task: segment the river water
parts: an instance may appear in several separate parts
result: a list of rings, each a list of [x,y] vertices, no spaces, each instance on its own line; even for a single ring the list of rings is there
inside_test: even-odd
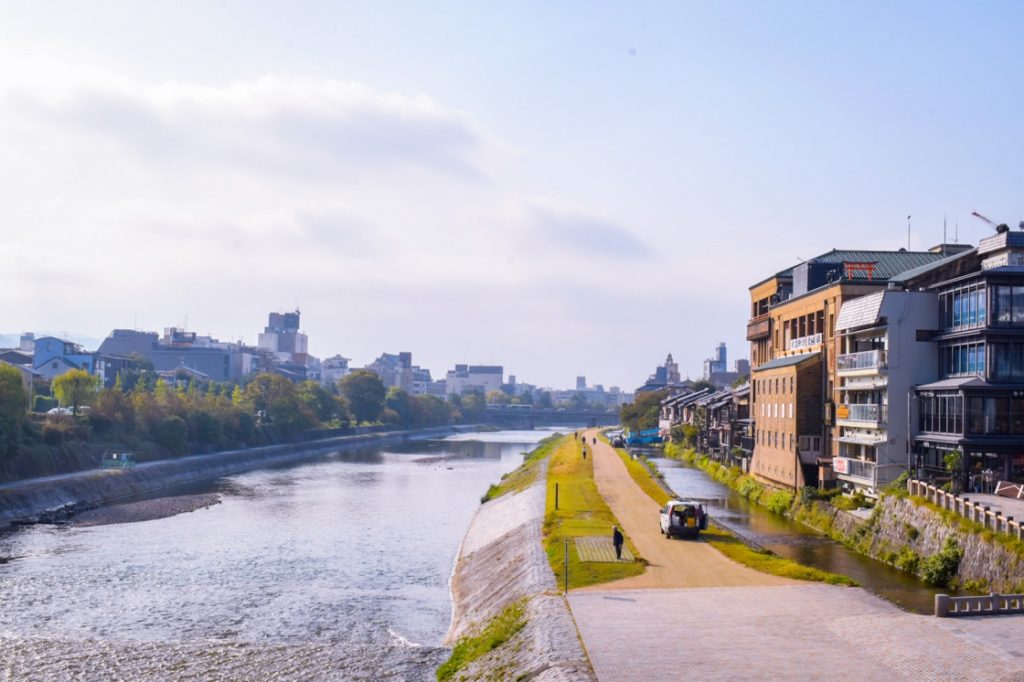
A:
[[[450,623],[451,604],[448,583],[459,543],[487,487],[522,462],[522,454],[551,431],[465,434],[440,441],[421,441],[389,449],[330,455],[309,463],[250,472],[220,480],[195,492],[218,491],[223,503],[195,512],[142,523],[85,527],[32,526],[0,536],[0,679],[255,679],[428,680],[448,652],[439,645]]]
[[[652,458],[652,462],[658,466],[670,488],[682,498],[703,501],[712,519],[736,533],[775,553],[804,565],[851,577],[868,590],[909,610],[921,613],[933,613],[934,595],[939,592],[949,593],[948,589],[939,590],[924,583],[912,575],[853,551],[799,523],[772,513],[744,498],[698,469],[672,459]]]

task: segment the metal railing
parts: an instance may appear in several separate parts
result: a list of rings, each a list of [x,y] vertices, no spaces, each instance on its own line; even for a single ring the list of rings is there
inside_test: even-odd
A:
[[[836,366],[838,371],[871,369],[884,368],[886,365],[886,354],[884,350],[878,349],[840,355],[836,358]]]
[[[837,420],[877,423],[884,423],[887,419],[887,406],[874,404],[844,404],[839,407],[837,414]]]

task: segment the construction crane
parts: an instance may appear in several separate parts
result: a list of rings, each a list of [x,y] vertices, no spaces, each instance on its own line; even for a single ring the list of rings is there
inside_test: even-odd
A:
[[[981,220],[987,224],[991,227],[997,232],[1003,232],[1009,229],[1005,223],[1001,224],[997,224],[993,221],[978,212],[974,211],[971,215]]]

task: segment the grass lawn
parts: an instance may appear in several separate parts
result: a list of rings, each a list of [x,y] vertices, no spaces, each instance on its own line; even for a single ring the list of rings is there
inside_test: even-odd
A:
[[[451,680],[470,663],[502,645],[518,633],[526,625],[525,601],[521,600],[510,605],[500,614],[491,620],[478,635],[462,638],[454,647],[448,660],[436,670],[436,674],[438,681]]]
[[[561,587],[565,578],[564,542],[569,539],[569,588],[575,588],[617,580],[642,573],[646,563],[641,558],[630,562],[580,562],[572,538],[586,536],[611,536],[613,525],[617,525],[617,521],[598,490],[593,478],[592,456],[583,460],[580,442],[567,435],[554,446],[548,470],[546,513],[544,528],[544,542],[549,561]],[[639,555],[627,536],[626,543],[635,558]],[[559,492],[559,508],[555,510],[555,487],[557,483]]]

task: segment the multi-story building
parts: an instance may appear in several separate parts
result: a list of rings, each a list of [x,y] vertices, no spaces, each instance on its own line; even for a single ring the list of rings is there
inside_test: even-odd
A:
[[[213,381],[235,380],[247,375],[258,368],[267,372],[271,367],[261,367],[257,350],[238,343],[222,343],[172,328],[168,328],[162,341],[157,333],[123,329],[114,329],[100,346],[98,352],[112,362],[134,355],[142,356],[152,362],[156,371],[171,371],[181,369],[198,373]]]
[[[503,383],[503,366],[457,364],[453,370],[449,370],[446,375],[446,390],[448,395],[461,395],[467,392],[478,391],[486,394],[495,390],[499,390]]]
[[[351,360],[340,355],[335,355],[320,362],[320,381],[321,385],[326,386],[337,385],[341,378],[349,373],[349,361]]]
[[[909,459],[909,440],[916,431],[909,422],[910,395],[915,385],[932,381],[936,374],[936,350],[930,338],[937,325],[938,310],[936,293],[887,290],[843,302],[836,324],[838,344],[836,363],[838,394],[833,435],[837,450],[831,464],[836,478],[846,490],[859,489],[872,496],[907,469]]]
[[[755,447],[751,470],[756,476],[772,484],[787,487],[817,482],[819,466],[827,467],[836,451],[831,437],[836,395],[836,318],[844,302],[881,290],[894,275],[944,259],[945,253],[940,250],[926,252],[834,250],[780,272],[750,287],[752,317],[748,323],[747,338],[751,341],[752,401],[755,424]],[[812,400],[794,396],[794,418],[771,417],[772,422],[761,422],[771,407],[761,408],[762,401],[769,406],[780,404],[781,395],[776,387],[784,381],[816,397]],[[769,387],[773,390],[762,398],[761,389]]]
[[[945,475],[947,454],[959,451],[963,465],[956,474],[965,487],[973,482],[977,488],[997,480],[1024,482],[1024,232],[1012,232],[1002,225],[999,232],[979,242],[978,247],[932,267],[909,272],[901,279],[907,287],[929,291],[937,297],[938,329],[931,337],[937,356],[935,381],[918,386],[915,394],[917,434],[913,439],[918,475]]]
[[[289,313],[270,313],[268,317],[268,323],[263,332],[259,334],[258,347],[274,354],[279,362],[304,366],[307,360],[308,348],[308,337],[300,331],[300,310]]]

